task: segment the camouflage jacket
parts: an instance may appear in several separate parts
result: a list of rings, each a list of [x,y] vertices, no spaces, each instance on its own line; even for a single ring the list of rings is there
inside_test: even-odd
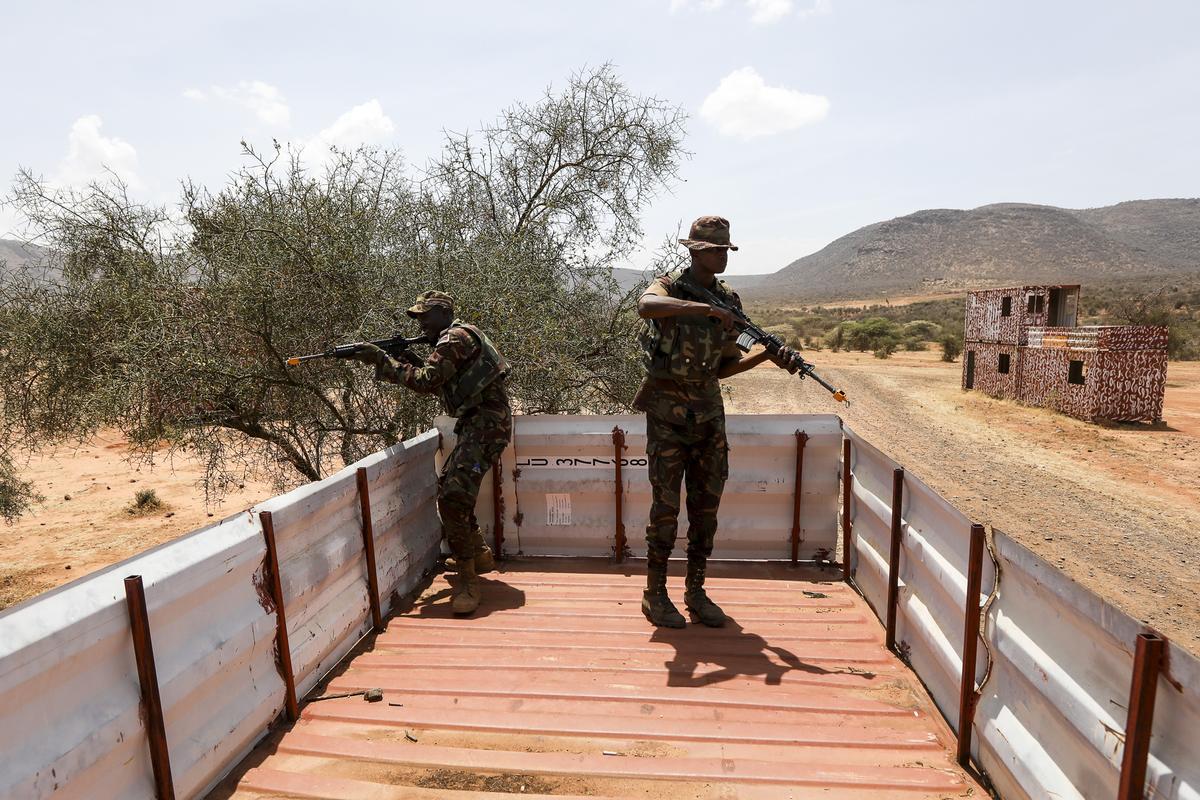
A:
[[[724,410],[717,376],[722,363],[742,355],[736,344],[736,333],[724,331],[716,320],[702,315],[689,315],[656,320],[645,320],[645,328],[640,337],[646,376],[634,400],[634,407],[669,423],[685,424],[689,417],[696,422],[702,422],[721,416]],[[690,279],[690,270],[681,270],[655,279],[644,294],[686,298],[676,284]],[[740,299],[727,284],[719,281],[711,289],[727,298],[740,308]]]
[[[380,352],[376,361],[376,379],[403,385],[420,393],[439,394],[446,412],[452,416],[461,417],[477,413],[506,420],[511,413],[509,399],[504,385],[507,366],[486,337],[474,327],[456,321],[444,331],[424,363],[419,367],[397,361]],[[494,355],[499,363],[480,366],[481,359],[489,353]],[[470,385],[463,386],[463,379],[470,381]]]

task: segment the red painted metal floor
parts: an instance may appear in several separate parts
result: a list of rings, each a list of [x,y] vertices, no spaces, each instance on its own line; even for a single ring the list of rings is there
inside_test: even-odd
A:
[[[452,618],[446,577],[439,575],[408,613],[394,617],[368,650],[357,655],[328,686],[327,693],[381,687],[385,701],[371,704],[355,698],[308,703],[295,727],[264,742],[215,796],[333,798],[369,800],[511,796],[701,798],[939,798],[986,794],[953,763],[953,737],[914,675],[883,647],[883,630],[863,600],[830,572],[797,571],[781,565],[726,563],[710,569],[709,592],[735,621],[718,631],[692,623],[684,630],[653,629],[639,613],[644,564],[616,565],[579,560],[512,561],[485,579],[484,603],[472,619]],[[670,593],[682,606],[682,579],[674,575]]]

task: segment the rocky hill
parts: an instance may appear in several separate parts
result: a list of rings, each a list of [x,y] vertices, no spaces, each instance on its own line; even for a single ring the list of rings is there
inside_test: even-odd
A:
[[[35,263],[43,260],[46,250],[41,247],[16,240],[6,239],[0,239],[0,275],[9,270],[15,270],[29,263]]]
[[[746,299],[826,299],[860,297],[883,294],[937,292],[1006,284],[1069,282],[1082,283],[1159,276],[1181,271],[1200,272],[1200,199],[1132,201],[1104,208],[1075,210],[1029,204],[1003,203],[967,210],[938,209],[925,210],[861,228],[834,241],[817,253],[801,258],[770,276],[738,277],[737,286]]]

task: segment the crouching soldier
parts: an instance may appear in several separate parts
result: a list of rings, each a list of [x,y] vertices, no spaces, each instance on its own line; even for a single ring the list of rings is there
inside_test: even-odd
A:
[[[646,413],[648,466],[653,498],[647,528],[647,584],[642,604],[643,614],[656,626],[683,628],[686,622],[666,593],[667,564],[677,535],[681,483],[686,476],[688,524],[687,568],[684,599],[687,610],[704,625],[717,628],[727,621],[723,612],[707,595],[704,587],[707,561],[712,552],[720,500],[728,473],[728,446],[719,380],[738,374],[770,358],[765,349],[745,357],[736,344],[733,315],[726,309],[687,299],[687,283],[700,285],[740,308],[739,296],[716,276],[726,271],[729,251],[738,249],[730,243],[729,222],[718,216],[704,216],[693,222],[688,239],[679,240],[690,251],[690,267],[655,278],[640,298],[637,311],[646,322],[641,341],[646,374],[633,405]],[[798,354],[786,347],[773,360],[781,367],[793,369]]]
[[[427,291],[418,296],[416,303],[407,311],[419,324],[428,341],[435,342],[432,353],[420,364],[399,362],[374,345],[362,351],[355,358],[376,366],[376,379],[401,384],[420,393],[438,393],[447,414],[457,418],[455,431],[458,440],[442,467],[438,485],[437,505],[446,541],[452,553],[458,578],[452,601],[454,614],[471,614],[481,601],[481,587],[477,576],[494,568],[493,556],[482,537],[473,509],[484,477],[509,442],[512,432],[512,412],[504,382],[509,368],[489,338],[477,327],[454,319],[452,296],[438,291]]]

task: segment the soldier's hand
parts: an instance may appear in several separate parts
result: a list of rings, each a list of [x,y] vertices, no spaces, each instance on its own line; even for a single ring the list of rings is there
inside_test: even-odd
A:
[[[352,356],[355,360],[368,364],[378,366],[387,362],[389,357],[385,351],[374,344],[368,342],[363,344]]]
[[[707,312],[707,316],[720,322],[726,331],[734,329],[735,317],[731,312],[718,306],[710,305]]]
[[[803,364],[803,359],[799,352],[790,347],[784,346],[776,353],[771,357],[773,362],[780,367],[786,369],[792,374],[794,374],[799,371]]]

